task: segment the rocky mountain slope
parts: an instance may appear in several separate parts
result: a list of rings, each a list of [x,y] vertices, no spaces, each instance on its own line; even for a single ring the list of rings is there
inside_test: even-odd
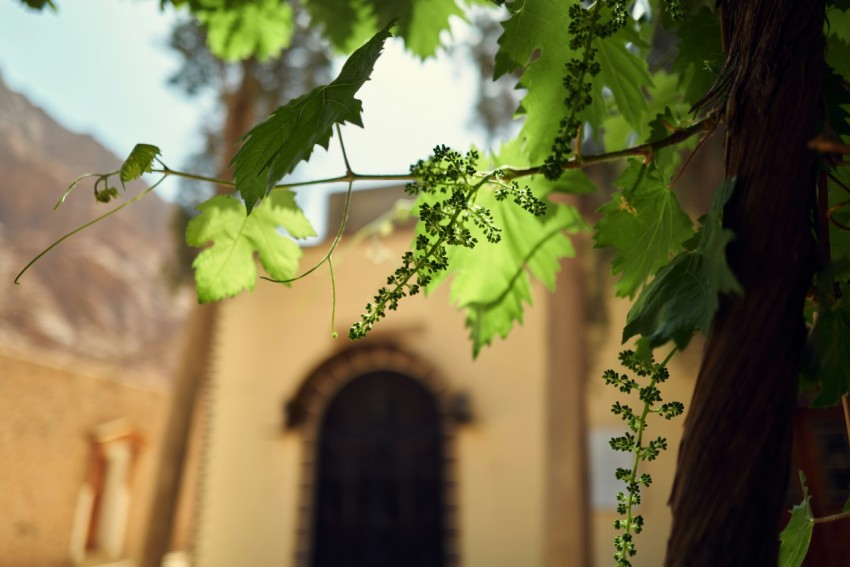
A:
[[[0,81],[0,290],[0,347],[64,356],[66,360],[106,363],[127,370],[126,374],[168,377],[179,348],[180,324],[188,302],[188,294],[169,285],[166,274],[175,270],[175,237],[171,228],[174,207],[151,195],[114,216],[69,239],[39,261],[15,287],[12,282],[18,271],[37,253],[61,235],[108,210],[111,205],[96,203],[89,184],[82,184],[56,212],[51,209],[70,181],[81,173],[116,170],[122,161],[89,136],[72,133]],[[128,186],[127,194],[132,196],[144,188],[138,183]]]

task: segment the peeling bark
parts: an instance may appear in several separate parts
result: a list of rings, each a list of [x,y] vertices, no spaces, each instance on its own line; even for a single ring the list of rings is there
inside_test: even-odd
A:
[[[724,212],[724,223],[737,234],[727,253],[731,265],[746,290],[745,296],[724,299],[713,323],[686,423],[671,503],[674,518],[666,566],[776,566],[779,522],[789,476],[792,416],[797,389],[797,376],[805,336],[802,315],[803,302],[815,268],[816,253],[811,226],[816,180],[816,161],[806,144],[817,133],[821,112],[821,80],[824,68],[824,0],[737,0],[723,5],[723,20],[728,48],[725,76],[726,174],[737,179],[734,194]]]

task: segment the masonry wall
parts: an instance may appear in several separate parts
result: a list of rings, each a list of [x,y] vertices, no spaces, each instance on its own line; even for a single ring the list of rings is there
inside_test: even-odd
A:
[[[71,565],[69,550],[75,509],[80,489],[87,478],[91,454],[91,435],[95,426],[123,417],[140,436],[141,444],[130,481],[131,495],[126,544],[126,557],[138,558],[141,550],[155,466],[167,405],[167,394],[164,387],[142,386],[122,381],[121,369],[99,375],[87,373],[78,367],[71,369],[51,365],[45,357],[27,356],[0,351],[0,567],[55,567]]]

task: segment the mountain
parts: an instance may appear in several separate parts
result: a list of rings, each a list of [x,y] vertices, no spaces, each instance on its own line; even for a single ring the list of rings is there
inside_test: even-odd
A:
[[[72,179],[85,172],[104,172],[117,169],[122,161],[89,136],[68,131],[23,96],[11,91],[0,79],[0,290],[0,347],[60,357],[72,364],[85,362],[123,368],[118,377],[131,376],[168,377],[178,352],[181,323],[188,304],[188,293],[169,284],[166,274],[176,272],[176,237],[171,227],[176,209],[153,194],[63,242],[34,265],[21,279],[21,285],[13,285],[13,278],[26,263],[57,238],[114,207],[94,201],[91,182],[81,183],[61,207],[54,211],[53,206]],[[145,188],[138,182],[128,186],[125,198]]]

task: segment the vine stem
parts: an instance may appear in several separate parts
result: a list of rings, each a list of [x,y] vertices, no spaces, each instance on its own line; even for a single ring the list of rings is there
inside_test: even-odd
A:
[[[641,458],[642,440],[647,416],[650,412],[652,403],[648,401],[644,403],[644,407],[638,422],[638,429],[635,444],[636,449],[633,463],[627,487],[633,487],[637,478],[637,473]],[[630,536],[632,529],[632,510],[634,499],[629,489],[629,496],[626,508],[626,516],[625,535]],[[666,367],[669,362],[678,350],[678,347],[674,347],[660,364],[661,367]],[[648,388],[654,387],[657,382],[657,378],[652,378],[649,384]],[[625,554],[625,547],[620,550],[622,560],[626,559]]]
[[[813,150],[820,153],[850,155],[850,146],[832,141],[818,138],[810,141],[807,146]]]
[[[111,210],[82,225],[59,238],[38,254],[23,267],[14,279],[14,284],[19,285],[20,279],[29,268],[54,248],[72,236],[82,231],[116,213],[128,206],[140,200],[152,192],[165,178],[165,175],[150,187],[132,198]]]
[[[717,117],[713,114],[685,128],[677,130],[667,137],[651,142],[606,153],[576,156],[560,166],[563,171],[582,169],[588,166],[634,156],[648,158],[661,149],[678,144],[696,135],[713,131],[717,124]],[[276,190],[296,188],[322,184],[343,183],[369,181],[415,181],[420,178],[409,173],[381,174],[361,174],[353,172],[348,164],[346,155],[343,153],[347,171],[344,175],[312,180],[278,184],[272,188]],[[162,168],[153,169],[152,173],[164,174],[236,188],[234,182],[214,177],[205,176],[169,168],[163,164]],[[518,178],[540,174],[543,165],[524,168],[505,166],[499,168],[503,173],[501,180],[510,181]],[[98,174],[87,174],[87,176],[95,176]]]
[[[403,289],[414,276],[419,274],[423,263],[434,254],[434,253],[445,240],[445,235],[441,234],[437,240],[433,243],[423,256],[414,262],[412,269],[401,282],[396,282],[393,290]],[[482,186],[493,180],[493,174],[491,173],[482,178],[479,182],[469,188],[464,197],[465,204],[468,204],[472,198]],[[448,226],[454,225],[464,208],[458,207],[449,220]],[[378,313],[377,309],[372,313]]]
[[[348,181],[348,188],[344,204],[343,217],[333,241],[324,257],[307,271],[296,277],[288,280],[277,280],[263,276],[260,278],[276,283],[287,284],[301,279],[307,276],[324,264],[328,264],[332,293],[331,324],[331,337],[336,339],[337,335],[335,328],[336,300],[336,285],[332,257],[334,251],[341,240],[348,222],[351,198],[353,187],[353,178]],[[337,124],[337,131],[348,175],[353,175],[352,170],[346,152],[340,128]]]
[[[655,152],[666,147],[678,144],[699,133],[713,131],[718,123],[714,113],[686,128],[675,131],[668,137],[652,142],[611,152],[593,155],[577,155],[560,166],[564,171],[584,168],[590,165],[611,161],[631,156],[642,156],[646,159],[651,157]],[[173,176],[235,188],[234,182],[214,177],[205,176],[169,168],[161,159],[156,160],[162,166],[148,172],[163,175],[152,187],[109,212],[90,221],[57,240],[31,260],[16,276],[14,283],[18,284],[21,277],[32,265],[63,241],[133,203],[148,194],[168,176]],[[363,181],[417,181],[419,177],[409,174],[357,174],[352,171],[343,146],[343,154],[347,170],[344,175],[333,177],[275,185],[273,189],[280,190],[324,184],[341,183],[349,183],[349,188],[345,207],[347,212],[353,183]],[[508,166],[499,168],[502,174],[500,181],[509,181],[522,177],[540,174],[543,166],[516,168]],[[65,200],[76,185],[84,179],[92,177],[102,178],[116,175],[119,171],[104,174],[88,173],[75,179],[63,194],[56,206],[57,208]],[[492,172],[474,188],[476,192],[484,183],[494,180]],[[307,275],[315,269],[318,265],[312,269],[289,282]],[[334,247],[339,240],[335,239]]]
[[[846,512],[843,512],[823,517],[815,518],[811,519],[813,524],[827,523],[844,519],[850,519],[850,511]]]
[[[581,169],[587,166],[633,156],[641,156],[645,158],[650,158],[658,151],[667,147],[681,143],[693,136],[705,132],[711,132],[717,127],[717,119],[714,113],[686,128],[677,130],[667,137],[662,139],[623,149],[605,153],[592,155],[582,155],[580,159],[573,158],[560,166],[563,171]],[[542,165],[526,168],[518,168],[504,167],[500,168],[504,174],[503,179],[512,180],[517,178],[541,173]]]

